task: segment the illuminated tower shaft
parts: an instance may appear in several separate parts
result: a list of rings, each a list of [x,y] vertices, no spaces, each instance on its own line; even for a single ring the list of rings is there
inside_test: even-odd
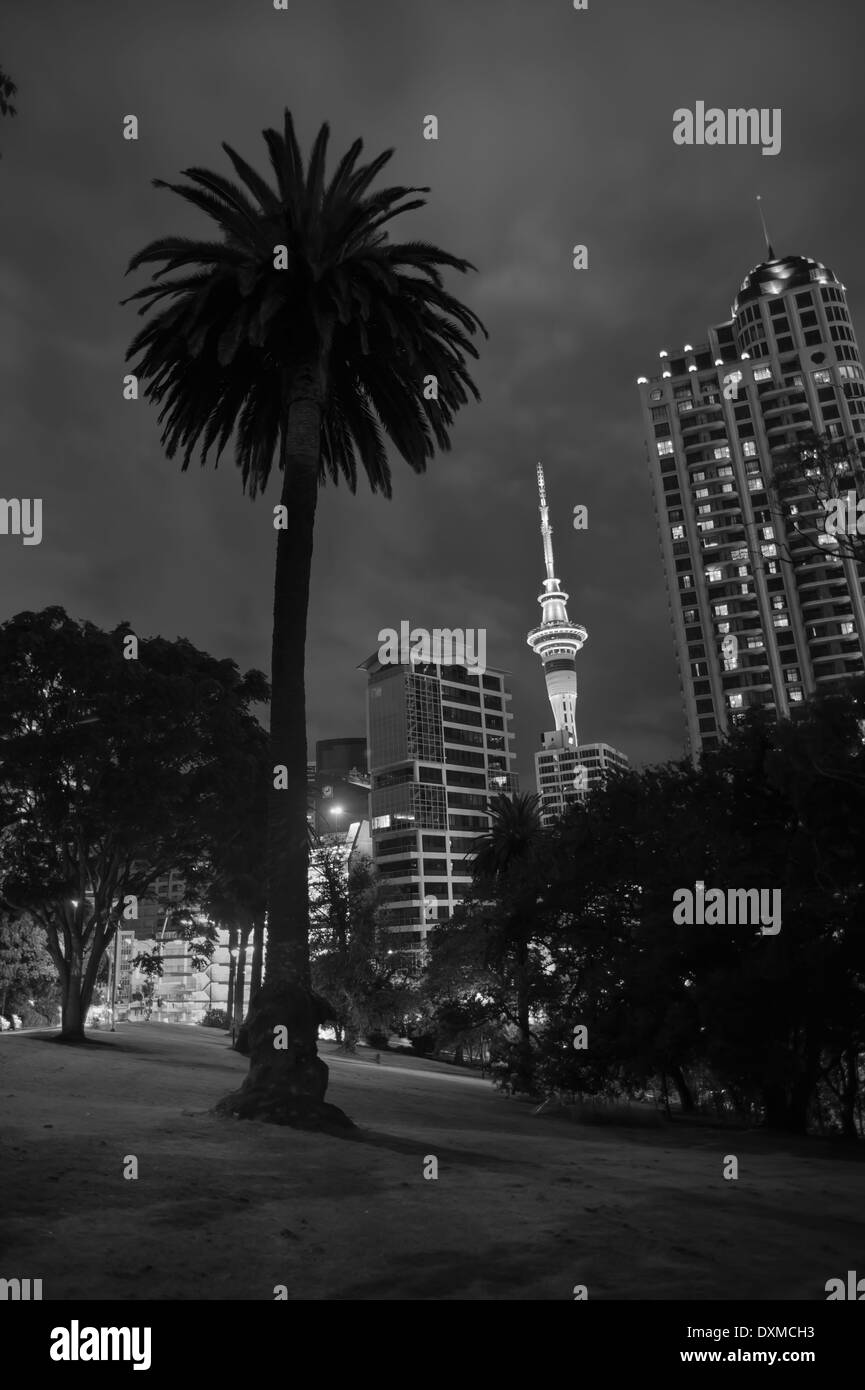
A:
[[[537,597],[542,609],[541,624],[527,635],[527,643],[542,660],[548,695],[557,731],[567,731],[577,744],[575,716],[577,695],[576,655],[587,639],[587,629],[570,621],[566,609],[569,595],[561,590],[559,580],[555,577],[552,541],[543,470],[540,462],[537,467],[542,537],[546,577],[543,583],[543,592]]]

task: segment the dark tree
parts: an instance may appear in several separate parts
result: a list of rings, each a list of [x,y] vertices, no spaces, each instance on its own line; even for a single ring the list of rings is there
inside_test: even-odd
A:
[[[487,963],[498,964],[507,958],[513,971],[516,1003],[516,1022],[519,1033],[516,1067],[519,1088],[530,1092],[533,1088],[532,1034],[530,1010],[531,1003],[532,941],[537,931],[539,891],[538,867],[542,837],[538,796],[524,794],[516,796],[499,795],[490,802],[491,828],[473,846],[470,863],[476,891],[481,898],[493,894],[498,908],[494,915],[495,929],[488,938]]]
[[[109,634],[86,622],[74,622],[58,607],[21,614],[0,626],[0,902],[13,913],[27,912],[43,927],[63,993],[63,1038],[80,1042],[100,962],[121,920],[134,920],[138,901],[171,867],[190,875],[207,845],[208,830],[232,799],[229,770],[234,751],[257,724],[249,706],[267,697],[267,683],[260,673],[241,674],[233,662],[216,660],[183,640],[137,639],[125,623]]]

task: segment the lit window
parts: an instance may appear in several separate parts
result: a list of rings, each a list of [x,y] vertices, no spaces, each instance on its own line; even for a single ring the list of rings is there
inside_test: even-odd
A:
[[[737,573],[739,577],[745,577],[749,576],[749,569],[747,565],[741,565],[737,567]]]
[[[684,538],[684,527],[681,525],[676,525],[671,528],[671,535],[673,540],[680,540]]]
[[[705,515],[711,513],[712,508],[711,503],[705,503],[698,506],[697,510],[699,515]]]
[[[717,622],[717,627],[718,633],[724,635],[730,633],[730,625],[729,621]]]
[[[755,457],[757,450],[755,440],[744,440],[742,443],[743,452],[745,457]]]
[[[722,604],[716,604],[714,608],[714,612],[716,616],[728,616],[728,605],[724,603]]]
[[[829,371],[823,370],[812,372],[813,378],[816,384],[821,385],[831,384],[832,379]]]
[[[741,709],[743,706],[743,694],[734,692],[729,695],[729,704],[731,709]]]
[[[775,537],[773,526],[769,525],[762,528],[763,537],[767,540],[773,540]]]
[[[712,568],[706,570],[706,577],[708,582],[720,582],[722,578],[722,572],[721,568]]]
[[[661,440],[657,442],[657,451],[660,456],[667,456],[673,454],[673,442],[669,440]]]
[[[748,637],[747,645],[750,650],[762,650],[764,645],[762,637],[756,636]]]
[[[744,560],[748,559],[748,553],[747,548],[740,548],[732,551],[730,557],[732,561]]]
[[[797,668],[792,667],[785,670],[785,679],[789,682],[798,683],[801,679],[800,674]]]
[[[775,628],[785,628],[789,627],[789,621],[787,615],[779,614],[774,617],[773,621]]]
[[[705,472],[701,471],[693,473],[692,478],[692,482],[701,482],[705,481],[706,476]]]
[[[855,627],[853,621],[845,621],[841,623],[841,631],[842,635],[852,635],[855,631]]]
[[[754,381],[761,381],[772,380],[772,371],[768,368],[755,368],[754,373]]]
[[[723,494],[728,494],[734,492],[734,487],[732,483],[723,483],[721,490]]]
[[[719,460],[728,459],[731,457],[729,446],[722,446],[714,449],[714,457]]]
[[[817,540],[819,545],[826,547],[836,546],[838,543],[837,537],[833,535],[822,532],[818,534]]]
[[[714,529],[714,520],[707,520],[698,522],[699,529],[704,532],[708,530]]]
[[[733,468],[730,466],[726,466],[718,469],[717,474],[718,478],[733,476]]]
[[[759,475],[748,478],[748,486],[750,491],[762,490],[764,485],[762,479]]]

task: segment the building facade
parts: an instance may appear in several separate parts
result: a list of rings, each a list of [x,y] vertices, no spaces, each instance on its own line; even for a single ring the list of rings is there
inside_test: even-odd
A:
[[[468,888],[471,876],[465,858],[477,837],[490,829],[489,797],[517,791],[509,701],[503,671],[474,672],[463,666],[444,666],[438,663],[383,664],[375,654],[361,665],[367,673],[368,752],[371,781],[370,805],[373,859],[384,883],[382,918],[394,941],[394,949],[409,953],[412,964],[420,964],[429,932],[450,916]]]
[[[596,787],[602,783],[607,773],[613,770],[626,770],[630,767],[629,758],[607,743],[576,745],[571,734],[566,730],[544,733],[542,747],[535,755],[536,782],[540,801],[541,825],[550,826],[574,803],[582,800]]]
[[[865,670],[865,613],[862,565],[848,554],[832,553],[833,542],[825,537],[816,547],[796,528],[816,527],[819,510],[804,476],[790,516],[782,514],[772,494],[773,453],[796,448],[803,434],[814,433],[858,445],[865,420],[865,378],[844,288],[830,269],[805,256],[776,257],[768,245],[768,258],[746,276],[727,320],[708,330],[705,342],[660,354],[660,371],[638,382],[691,751],[712,746],[748,708],[763,705],[781,717],[789,716],[805,698]]]

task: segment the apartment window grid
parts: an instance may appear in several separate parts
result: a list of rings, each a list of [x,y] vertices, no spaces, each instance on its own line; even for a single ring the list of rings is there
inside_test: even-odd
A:
[[[417,823],[425,828],[434,830],[447,828],[447,812],[445,791],[443,787],[421,784],[417,784],[412,787],[412,807]]]
[[[439,691],[439,682],[434,678],[409,673],[405,678],[405,697],[406,701],[408,750],[411,757],[421,760],[440,763],[444,761],[444,751],[441,702]]]

